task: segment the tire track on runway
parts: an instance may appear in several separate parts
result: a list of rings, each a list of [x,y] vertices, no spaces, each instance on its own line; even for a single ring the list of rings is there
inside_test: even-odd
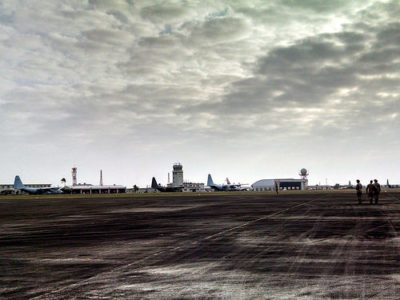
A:
[[[394,226],[392,218],[388,213],[386,205],[374,205],[369,207],[376,209],[376,212],[379,212],[378,220],[382,220],[383,221],[381,225],[375,226],[366,231],[363,231],[364,235],[372,231],[383,228],[384,237],[375,237],[372,241],[376,243],[371,245],[376,247],[381,246],[375,250],[375,256],[381,256],[379,263],[383,265],[392,266],[393,262],[393,259],[399,256],[398,232]],[[378,282],[382,280],[377,278],[380,275],[370,274],[371,270],[368,263],[363,262],[362,268],[363,272],[361,275],[362,279],[361,297],[366,298],[375,297],[381,299],[398,299],[396,289],[388,289],[384,284],[380,285],[380,289],[377,290],[374,286],[374,282]],[[358,240],[359,248],[362,249],[363,241]],[[386,193],[383,199],[388,198]],[[376,261],[372,261],[371,264],[376,264]],[[395,200],[399,200],[392,196]],[[369,254],[364,252],[364,255]],[[368,250],[368,247],[364,247]]]
[[[310,217],[316,217],[311,227],[300,235],[297,240],[305,242],[297,249],[295,244],[291,248],[296,250],[296,256],[290,260],[293,260],[289,265],[285,273],[281,275],[282,279],[290,277],[292,282],[294,286],[298,287],[297,297],[302,297],[309,292],[309,286],[306,284],[305,286],[305,278],[312,274],[306,273],[302,273],[310,268],[310,258],[306,258],[314,251],[309,251],[315,249],[317,243],[327,239],[328,238],[320,238],[314,242],[313,240],[322,229],[324,229],[324,216],[326,212],[326,209],[322,210],[318,216],[314,216],[310,215]],[[322,200],[329,199],[327,196],[321,199]],[[320,271],[317,271],[312,275],[315,276]]]
[[[323,201],[329,199],[329,195],[324,195],[323,197],[317,198],[312,201],[305,202],[304,205],[309,207],[302,213],[312,216],[312,210],[317,206],[311,204],[315,201]],[[252,285],[252,288],[256,290],[265,290],[266,285],[269,283],[263,280]],[[283,267],[280,266],[275,268],[277,273],[274,273],[274,269],[272,267],[270,270],[265,276],[266,279],[272,277],[268,274],[274,274],[275,276],[280,273],[279,269]],[[277,246],[275,245],[268,247],[263,250],[254,257],[258,257],[266,253],[273,248]],[[291,276],[288,271],[283,275],[277,275],[282,277],[282,281],[287,280],[287,276]],[[312,228],[303,233],[302,236],[307,236],[309,237],[311,232],[313,232]],[[293,222],[293,220],[287,219],[282,225],[277,227],[282,229],[289,221]],[[241,282],[245,285],[251,283],[249,279],[247,278]],[[296,241],[300,241],[302,239],[297,236]],[[293,267],[293,263],[291,263],[289,268]],[[304,245],[301,247],[303,248],[306,246]],[[254,265],[257,262],[253,262]],[[246,277],[244,274],[243,277]],[[276,277],[275,280],[276,283]],[[306,245],[309,246],[311,245]]]
[[[292,209],[297,208],[301,206],[307,206],[311,202],[321,200],[321,197],[313,200],[304,202],[299,204],[270,214],[244,223],[227,229],[198,240],[193,242],[192,241],[192,245],[199,246],[191,249],[183,249],[184,253],[178,256],[175,256],[172,262],[176,263],[193,256],[197,253],[200,254],[196,257],[200,257],[206,253],[202,250],[213,247],[217,248],[219,246],[224,243],[223,239],[231,237],[237,233],[237,231],[250,225],[252,225],[264,220],[277,216],[283,213]],[[226,255],[220,259],[222,259],[231,257],[235,253],[231,253],[228,255]],[[246,248],[240,251],[236,253],[246,253]],[[243,264],[247,261],[243,260]]]
[[[251,262],[249,265],[249,261],[245,260],[240,264],[239,265],[235,265],[235,268],[242,268],[246,266],[250,267],[258,263],[257,258],[258,258],[269,252],[273,249],[277,247],[277,245],[273,245],[271,246],[265,247],[255,255],[251,257]],[[290,222],[293,222],[293,220],[287,219],[274,228],[271,228],[270,231],[275,232],[283,232],[283,228]],[[303,212],[306,216],[315,206],[309,205],[311,204],[306,202],[304,206],[309,207]],[[248,276],[244,275],[243,274],[244,279],[242,281],[242,285],[244,285],[248,284],[250,280],[249,281]],[[327,199],[324,197],[322,198],[315,199],[315,201],[319,201]],[[259,283],[255,286],[257,287],[261,286],[261,283]],[[275,242],[279,244],[279,241]],[[299,240],[301,239],[296,239]]]
[[[315,201],[319,201],[327,199],[327,195],[323,197],[319,198],[296,205],[296,207],[291,207],[287,209],[279,211],[273,214],[268,215],[248,223],[254,223],[271,218],[275,216],[278,216],[284,212],[294,208],[299,208],[297,207],[304,206],[308,209],[303,213],[307,214],[311,210],[316,207],[310,204]],[[256,258],[261,256],[273,249],[277,247],[276,245],[272,245],[268,247],[263,247],[263,249],[256,254],[251,257],[251,264],[248,259],[243,259],[241,261],[239,264],[233,264],[234,269],[238,269],[246,267],[247,270],[251,265],[255,265],[257,263]],[[281,223],[274,228],[269,229],[270,232],[278,232],[289,222],[294,220],[287,219],[282,223]],[[248,255],[250,249],[243,248],[240,252],[233,253],[228,256],[236,257],[240,254],[244,258]],[[242,275],[243,280],[237,280],[244,286],[252,280],[246,275]],[[256,288],[265,284],[264,280],[263,282],[257,283],[255,286]],[[239,227],[244,227],[243,225]]]
[[[387,298],[388,294],[394,291],[381,287],[379,292],[373,285],[373,278],[380,275],[370,274],[374,270],[372,266],[378,263],[384,265],[390,265],[391,261],[387,261],[387,256],[391,256],[399,247],[393,241],[391,237],[383,241],[375,239],[364,239],[367,233],[383,227],[389,229],[388,235],[392,237],[397,237],[397,232],[390,217],[386,213],[381,206],[369,206],[367,212],[371,213],[371,209],[378,208],[379,215],[376,219],[384,222],[369,229],[371,222],[371,218],[361,214],[365,206],[352,205],[351,207],[357,220],[356,224],[345,235],[350,237],[342,244],[339,240],[339,245],[331,253],[332,263],[338,267],[327,269],[321,276],[318,285],[322,287],[319,291],[328,291],[331,293],[325,294],[314,295],[314,297],[332,298],[363,298],[370,297]],[[381,257],[378,262],[373,257],[371,261],[369,256],[372,250],[372,256]],[[337,272],[342,270],[342,275]],[[382,297],[377,296],[381,293]],[[376,249],[380,245],[382,246]]]
[[[104,281],[107,277],[111,277],[121,271],[131,268],[138,268],[140,267],[149,260],[158,258],[164,254],[186,250],[193,248],[192,254],[208,246],[206,242],[211,241],[215,242],[224,237],[232,236],[236,231],[245,227],[278,215],[288,211],[311,203],[322,198],[317,198],[315,199],[309,200],[272,213],[250,221],[245,222],[242,224],[225,229],[221,231],[199,239],[192,242],[188,246],[187,242],[184,242],[180,245],[172,248],[159,250],[139,260],[113,268],[90,277],[84,280],[63,287],[57,288],[50,292],[45,292],[44,294],[36,296],[30,299],[48,299],[54,297],[58,298],[63,297],[62,293],[76,289],[79,289],[84,287],[91,283],[95,283],[99,280]],[[202,243],[207,245],[198,248]]]
[[[391,238],[388,240],[390,244],[386,243],[384,245],[385,249],[389,249],[384,251],[383,262],[387,264],[391,263],[390,259],[388,260],[387,256],[393,255],[393,258],[398,258],[400,251],[400,247],[398,239],[398,232],[393,222],[392,218],[389,214],[387,210],[383,210],[388,206],[384,205],[378,205],[379,208],[382,215],[384,215],[387,222],[391,230],[390,234]],[[398,292],[394,289],[381,289],[379,293],[377,293],[375,297],[383,299],[386,298],[394,299],[398,298]],[[382,197],[383,199],[388,198],[392,198],[397,202],[399,199],[392,194],[385,194],[383,194],[387,197]],[[392,285],[398,285],[398,282],[394,281],[396,282],[392,282]],[[395,275],[399,272],[395,272],[394,275]],[[398,261],[398,259],[395,260]]]
[[[337,269],[334,267],[340,265],[344,257],[348,259],[349,256],[346,250],[352,245],[354,238],[360,230],[361,226],[359,220],[346,232],[345,236],[349,236],[350,238],[345,240],[345,242],[340,242],[329,254],[329,261],[322,271],[319,275],[319,279],[312,285],[319,287],[312,292],[312,298],[332,298],[346,298],[346,291],[342,290],[340,291],[341,295],[333,295],[334,293],[331,286],[332,282],[326,278],[333,278],[338,275],[336,273]],[[344,266],[343,275],[346,276],[348,272],[351,272],[347,260]],[[354,205],[350,205],[354,213]],[[295,280],[301,284],[301,279]],[[332,294],[324,294],[329,291]],[[357,211],[358,220],[360,216]],[[350,253],[350,257],[354,254]],[[308,246],[307,249],[308,250],[310,246]],[[300,293],[298,296],[302,296]]]

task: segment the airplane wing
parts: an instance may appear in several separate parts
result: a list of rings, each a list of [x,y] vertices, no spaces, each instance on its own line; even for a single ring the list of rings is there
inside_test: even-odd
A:
[[[53,194],[58,193],[62,193],[62,192],[59,188],[55,187],[51,187],[47,188],[38,188],[37,191],[38,193],[43,194],[49,193],[50,194],[55,193]]]
[[[2,195],[9,195],[14,193],[16,191],[13,189],[4,189],[6,190],[2,190],[0,193]]]

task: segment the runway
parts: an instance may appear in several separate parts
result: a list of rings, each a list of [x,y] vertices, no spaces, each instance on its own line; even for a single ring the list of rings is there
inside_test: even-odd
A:
[[[400,241],[398,234],[400,211],[400,193],[383,193],[379,205],[357,204],[354,193],[337,193],[296,192],[277,195],[270,193],[249,193],[210,195],[198,195],[112,198],[106,197],[77,199],[71,198],[0,199],[0,297],[10,299],[30,298],[37,299],[272,299],[369,299],[397,299],[400,292]]]

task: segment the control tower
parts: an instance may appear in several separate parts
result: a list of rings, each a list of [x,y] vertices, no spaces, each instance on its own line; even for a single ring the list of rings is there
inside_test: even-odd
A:
[[[74,167],[72,169],[72,184],[73,186],[77,185],[77,169],[78,168]]]
[[[172,186],[174,187],[183,186],[183,168],[181,164],[180,163],[176,163],[173,165],[172,180],[173,178]]]

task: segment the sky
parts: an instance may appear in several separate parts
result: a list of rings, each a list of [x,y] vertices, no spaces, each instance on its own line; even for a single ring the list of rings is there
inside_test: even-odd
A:
[[[175,161],[183,165],[185,181],[206,182],[207,174],[211,173],[215,182],[222,183],[227,176],[232,182],[251,183],[263,178],[298,178],[301,167],[309,170],[309,184],[344,184],[359,178],[364,182],[375,177],[381,182],[400,183],[400,134],[400,1],[344,0],[277,0],[273,1],[225,0],[178,1],[132,0],[106,1],[0,0],[0,183],[12,183],[16,174],[25,182],[58,184],[64,176],[71,185],[71,167],[78,167],[78,182],[99,183],[99,169],[103,170],[104,184],[149,185],[153,175],[164,185]]]

